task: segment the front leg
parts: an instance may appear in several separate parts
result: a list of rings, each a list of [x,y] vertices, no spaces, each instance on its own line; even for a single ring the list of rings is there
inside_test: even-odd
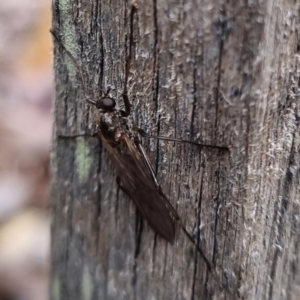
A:
[[[122,95],[125,107],[125,115],[126,117],[130,115],[131,107],[127,93],[127,89],[124,89],[124,91]]]

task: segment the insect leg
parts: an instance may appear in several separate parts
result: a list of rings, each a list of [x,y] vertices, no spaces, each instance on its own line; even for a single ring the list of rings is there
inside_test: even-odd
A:
[[[130,28],[129,47],[129,52],[126,59],[125,70],[124,90],[122,95],[125,107],[125,112],[126,116],[130,115],[131,106],[129,100],[127,92],[127,86],[130,69],[130,66],[132,58],[133,35],[133,25],[134,13],[135,15],[137,9],[135,5],[132,5],[131,9],[130,18]]]
[[[148,135],[143,129],[137,128],[137,132],[143,137],[148,138],[153,138],[155,139],[168,141],[186,143],[190,144],[204,148],[211,148],[223,150],[230,151],[230,146],[222,146],[206,144],[203,144],[187,140],[185,140],[177,138],[173,138],[161,136],[156,136]]]
[[[118,186],[124,193],[128,195],[129,194],[127,190],[122,186],[121,181],[119,176],[116,177],[116,182]]]
[[[180,226],[190,241],[195,245],[198,252],[199,252],[206,264],[208,269],[211,271],[213,267],[212,268],[212,264],[210,261],[206,256],[204,252],[201,248],[200,246],[190,234],[182,222],[176,210],[171,203],[168,198],[164,195],[160,186],[159,187],[159,191],[160,193],[163,197],[174,218]]]
[[[136,137],[135,142],[135,143],[140,151],[144,159],[151,174],[159,192],[162,196],[165,201],[165,203],[174,219],[175,219],[182,229],[190,241],[196,246],[197,250],[200,254],[204,260],[206,264],[208,269],[211,271],[212,269],[212,265],[210,261],[206,256],[201,248],[198,244],[189,233],[182,222],[176,210],[168,199],[163,193],[161,187],[158,182],[154,173],[154,171],[151,165],[148,157],[146,154],[144,149],[141,144],[139,139],[137,138]]]
[[[86,101],[90,103],[91,104],[96,105],[96,101],[92,100],[89,98],[87,89],[84,78],[84,69],[81,65],[75,58],[71,53],[66,47],[58,35],[51,29],[50,32],[54,38],[58,43],[64,50],[71,59],[78,70],[79,72],[83,87]]]

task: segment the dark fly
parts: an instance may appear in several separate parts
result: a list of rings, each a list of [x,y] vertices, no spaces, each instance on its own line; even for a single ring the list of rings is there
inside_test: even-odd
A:
[[[196,246],[206,263],[208,268],[212,268],[211,263],[204,254],[202,250],[186,229],[176,211],[168,199],[163,193],[154,173],[153,169],[142,145],[140,137],[145,137],[193,144],[202,147],[223,149],[228,151],[229,147],[200,144],[194,142],[166,137],[156,137],[147,135],[143,130],[130,123],[127,118],[130,114],[130,110],[131,106],[127,94],[127,84],[132,53],[133,35],[133,19],[137,9],[133,5],[130,17],[130,45],[125,67],[125,78],[123,96],[125,111],[116,109],[116,101],[109,96],[109,90],[96,100],[89,98],[87,89],[85,84],[83,68],[75,59],[72,54],[68,51],[59,37],[52,29],[51,32],[55,39],[73,61],[79,71],[85,94],[86,101],[96,107],[100,112],[100,117],[97,123],[98,133],[114,165],[117,175],[117,182],[119,186],[134,202],[139,211],[156,233],[172,244],[175,236],[174,220],[178,222],[189,239]]]

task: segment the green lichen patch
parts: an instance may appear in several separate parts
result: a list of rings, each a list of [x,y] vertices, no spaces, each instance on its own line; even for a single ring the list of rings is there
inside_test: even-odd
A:
[[[76,141],[75,160],[77,168],[79,179],[81,181],[86,181],[88,177],[92,161],[90,150],[88,145],[83,137],[80,137],[76,139]]]
[[[57,276],[53,276],[53,279],[51,285],[51,299],[56,300],[60,300],[60,281],[58,277]]]
[[[61,30],[60,35],[65,46],[68,50],[73,56],[75,59],[76,57],[76,48],[74,43],[75,37],[75,26],[73,23],[72,15],[71,11],[72,11],[71,1],[67,0],[62,0],[60,1],[59,2],[59,7],[61,19],[62,20],[60,30]],[[72,81],[75,81],[76,73],[77,73],[76,66],[71,58],[65,53],[65,59],[68,72],[69,76],[69,78],[70,76]]]
[[[92,277],[86,266],[83,273],[81,292],[82,290],[82,295],[81,299],[86,300],[92,300],[94,290],[94,286],[93,282]]]

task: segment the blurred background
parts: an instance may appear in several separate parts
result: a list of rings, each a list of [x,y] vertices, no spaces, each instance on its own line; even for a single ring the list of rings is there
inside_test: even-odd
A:
[[[52,52],[51,37],[49,31],[51,24],[51,0],[11,0],[9,1],[0,1],[0,145],[0,300],[40,300],[47,299],[48,289],[50,234],[48,210],[49,176],[49,155],[51,138],[53,89]]]

